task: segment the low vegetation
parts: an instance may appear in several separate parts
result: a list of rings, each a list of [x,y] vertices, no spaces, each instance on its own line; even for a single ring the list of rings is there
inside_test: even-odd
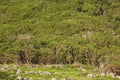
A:
[[[34,64],[43,65],[58,64],[62,64],[66,65],[71,64],[71,65],[76,63],[80,64],[85,65],[96,67],[96,66],[100,68],[105,72],[112,72],[116,74],[116,75],[120,75],[120,0],[0,0],[0,64]],[[4,75],[2,77],[9,75],[9,73],[0,73]],[[74,74],[74,69],[73,72]]]
[[[92,80],[118,80],[120,79],[116,77],[112,77],[114,76],[110,74],[104,75],[99,72],[99,68],[95,67],[94,68],[91,66],[87,66],[78,64],[66,65],[54,65],[56,64],[52,65],[25,65],[26,64],[22,65],[15,65],[11,64],[9,65],[4,65],[0,66],[0,80],[89,80],[87,79]]]

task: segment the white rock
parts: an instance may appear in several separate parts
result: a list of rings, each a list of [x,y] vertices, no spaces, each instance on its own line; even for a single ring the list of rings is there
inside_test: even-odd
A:
[[[86,71],[86,69],[81,69],[82,71]]]
[[[64,78],[60,79],[63,80],[67,80]]]
[[[120,76],[116,76],[117,79],[120,79]]]
[[[3,72],[7,70],[4,68],[0,68],[0,71],[4,71]]]
[[[88,74],[87,76],[88,78],[92,78],[96,76],[92,74]]]
[[[51,73],[49,72],[45,72],[46,75],[51,75]]]
[[[43,67],[47,68],[51,68],[53,66],[51,65],[46,65]]]
[[[7,65],[4,66],[5,69],[9,69],[9,66]]]
[[[56,78],[52,78],[51,80],[58,80]]]
[[[106,76],[106,74],[104,73],[99,74],[102,76]]]
[[[46,80],[44,78],[40,78],[39,80]]]
[[[22,72],[19,68],[16,73],[17,74],[21,74]]]
[[[33,80],[33,78],[27,77],[25,77],[24,80]]]
[[[26,78],[25,76],[24,80],[28,80],[27,76]]]
[[[82,67],[80,67],[80,70],[85,71],[87,70]]]
[[[32,74],[36,73],[34,71],[30,71],[31,75]]]
[[[23,77],[19,76],[18,75],[17,80],[23,80]]]
[[[34,80],[31,78],[29,78],[29,80]]]
[[[60,74],[58,72],[54,72],[54,74]]]
[[[115,73],[109,73],[110,76],[114,78],[115,78]]]
[[[63,69],[64,65],[59,65],[59,68],[62,69]]]
[[[11,66],[15,69],[19,66],[15,64],[14,64]]]

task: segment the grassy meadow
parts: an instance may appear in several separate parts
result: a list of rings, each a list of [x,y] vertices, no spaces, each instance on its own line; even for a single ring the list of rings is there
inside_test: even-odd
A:
[[[111,75],[103,75],[100,73],[100,69],[97,67],[88,66],[79,64],[67,65],[54,65],[56,64],[52,65],[40,65],[42,66],[38,65],[25,64],[20,65],[8,64],[10,65],[4,64],[6,65],[0,65],[0,80],[119,80],[119,79],[111,77]]]

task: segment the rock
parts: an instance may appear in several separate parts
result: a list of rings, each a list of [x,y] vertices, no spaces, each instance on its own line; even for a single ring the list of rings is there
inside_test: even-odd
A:
[[[51,65],[46,65],[43,67],[47,68],[51,68],[53,66]]]
[[[99,74],[102,76],[106,76],[106,74],[104,73]]]
[[[82,67],[80,67],[80,70],[85,71],[87,70]]]
[[[24,80],[24,78],[20,76],[19,77],[18,75],[17,80]]]
[[[34,80],[31,78],[29,78],[29,80]]]
[[[60,79],[63,80],[67,80],[64,78]]]
[[[120,79],[120,76],[116,76],[117,79]]]
[[[66,80],[76,80],[76,79],[69,77],[70,78],[66,78]]]
[[[90,38],[94,33],[93,31],[87,31],[86,33],[81,36],[86,39],[86,38]]]
[[[19,68],[17,67],[19,66],[15,64],[14,63],[11,67],[15,69]]]
[[[64,65],[59,65],[59,68],[62,69],[63,69]]]
[[[4,69],[9,69],[9,67],[10,66],[6,65],[5,64]]]
[[[24,80],[28,80],[27,76],[26,78],[25,76]]]
[[[63,69],[64,65],[61,64],[57,65],[59,64],[56,64],[52,65],[52,67],[59,68],[59,69]]]
[[[16,73],[17,74],[21,74],[22,72],[22,70],[18,69]]]
[[[45,72],[39,71],[38,74],[41,75],[51,75],[51,73],[49,72]]]
[[[110,73],[107,75],[109,75],[114,78],[115,78],[115,73]]]
[[[32,38],[32,36],[27,34],[19,34],[18,37],[18,39],[28,40]]]
[[[49,72],[44,72],[46,76],[47,75],[51,75],[51,73]]]
[[[33,80],[33,79],[29,77],[26,77],[22,80]]]
[[[40,78],[39,80],[46,80],[44,78]]]
[[[32,68],[39,68],[40,66],[36,64],[32,65]]]
[[[3,68],[1,68],[0,71],[4,72],[5,71],[7,70]]]
[[[4,72],[5,71],[10,70],[10,67],[7,65],[3,65],[2,67],[1,65],[0,71]]]
[[[92,74],[88,74],[87,77],[90,78],[96,77],[96,76]]]
[[[51,80],[58,80],[56,78],[52,78]]]
[[[25,74],[32,74],[39,75],[37,74],[42,75],[44,76],[45,75],[51,75],[51,73],[46,71],[42,72],[44,71],[37,71],[39,72],[33,71],[25,71]]]
[[[58,72],[54,72],[54,74],[60,74]]]

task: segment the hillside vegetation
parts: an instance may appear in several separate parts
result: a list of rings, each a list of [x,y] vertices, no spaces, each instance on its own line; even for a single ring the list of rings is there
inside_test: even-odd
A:
[[[90,65],[95,66],[100,66],[100,64],[104,64],[107,68],[107,69],[111,69],[120,74],[120,0],[0,0],[0,63],[4,64],[5,63],[30,64],[30,63],[35,64],[67,64],[78,63]]]

